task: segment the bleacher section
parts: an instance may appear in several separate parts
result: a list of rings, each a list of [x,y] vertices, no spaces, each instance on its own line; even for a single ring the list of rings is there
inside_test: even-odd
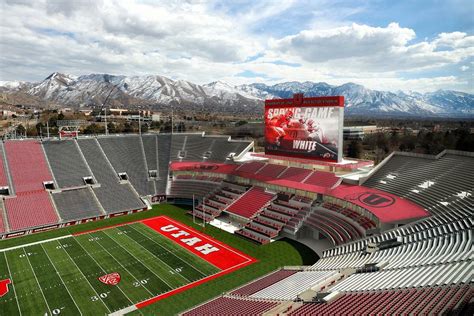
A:
[[[280,174],[279,178],[290,180],[288,181],[302,182],[310,175],[312,171],[307,169],[298,168],[292,167],[287,168],[282,174]]]
[[[249,296],[264,289],[298,272],[298,270],[286,270],[282,269],[272,273],[271,274],[250,283],[246,285],[231,292],[232,295],[245,296]]]
[[[59,220],[50,199],[49,193],[44,190],[43,182],[53,180],[52,176],[41,145],[38,141],[30,140],[23,141],[7,141],[5,144],[5,150],[16,196],[12,197],[7,197],[4,202],[7,218],[9,225],[10,231],[16,231],[32,227],[37,227],[57,223]]]
[[[437,156],[412,155],[405,153],[395,153],[384,162],[383,166],[374,172],[362,185],[382,190],[410,200],[423,206],[432,214],[441,214],[448,210],[457,209],[468,209],[473,210],[474,166],[473,153],[462,153],[447,151]]]
[[[155,194],[155,190],[153,182],[148,180],[148,171],[145,164],[146,160],[143,149],[141,146],[140,136],[136,135],[126,135],[128,136],[116,137],[99,137],[97,139],[108,159],[117,173],[127,173],[128,179],[140,196],[153,195]]]
[[[59,188],[63,188],[83,186],[85,185],[83,178],[92,176],[81,156],[75,140],[66,140],[60,141],[55,140],[51,141],[44,141],[43,146],[53,173]]]
[[[228,137],[216,136],[204,136],[200,134],[184,133],[182,134],[173,134],[171,137],[171,142],[170,161],[202,161],[225,162],[228,156],[232,153],[239,155],[250,145],[251,141],[229,141]]]
[[[5,141],[5,148],[9,167],[13,182],[13,185],[16,193],[28,192],[31,191],[44,190],[43,182],[48,181],[54,181],[51,174],[40,142],[33,140],[24,140],[20,141]]]
[[[304,183],[309,184],[321,186],[330,188],[334,186],[339,180],[339,178],[333,173],[318,171],[314,171],[304,182]]]
[[[8,179],[6,166],[4,160],[4,149],[3,142],[0,142],[0,187],[8,187]]]
[[[82,189],[63,191],[58,193],[52,194],[53,199],[57,209],[61,217],[64,221],[76,220],[80,219],[96,217],[104,214],[101,213],[100,207],[96,201],[90,188],[82,188]]]
[[[81,150],[94,175],[96,180],[100,183],[101,187],[94,187],[93,190],[103,208],[108,214],[139,209],[143,209],[145,206],[128,183],[120,184],[118,175],[110,164],[100,148],[99,144],[95,138],[89,139],[81,139],[77,140]]]
[[[10,231],[16,231],[28,228],[37,227],[56,223],[59,221],[50,199],[49,193],[43,190],[37,190],[39,191],[34,191],[18,193],[15,198],[5,198],[5,205],[9,223]]]
[[[230,316],[253,315],[260,315],[278,305],[278,302],[274,302],[266,300],[259,300],[246,298],[232,297],[220,297],[182,314],[184,316],[203,316],[201,315],[216,316],[226,315]]]
[[[251,218],[274,197],[274,194],[265,192],[265,190],[259,187],[253,187],[243,195],[229,207],[227,209],[228,212],[247,218]]]
[[[186,180],[176,179],[170,182],[170,188],[169,192],[168,197],[172,198],[176,198],[193,199],[193,197],[196,199],[202,199],[211,192],[215,190],[220,186],[220,182],[209,181],[205,181],[193,179]]]
[[[335,273],[334,271],[301,271],[303,272],[298,272],[255,293],[249,296],[253,298],[283,300],[292,300],[296,299],[297,295],[314,285],[317,284]]]
[[[461,311],[472,299],[474,293],[474,289],[468,285],[456,286],[449,286],[421,288],[400,289],[385,291],[369,291],[346,293],[335,301],[330,304],[314,303],[308,303],[290,313],[291,316],[315,315],[348,315],[346,314],[382,315],[444,315],[451,311]]]
[[[157,194],[166,194],[166,192],[168,177],[170,157],[171,143],[171,134],[164,134],[162,135],[157,135],[158,145],[158,163],[159,179],[155,182],[156,186]]]

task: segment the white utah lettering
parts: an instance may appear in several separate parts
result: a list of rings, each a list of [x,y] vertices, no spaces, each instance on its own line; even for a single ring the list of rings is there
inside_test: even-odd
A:
[[[175,226],[170,224],[171,225],[169,225],[162,227],[161,228],[162,231],[169,232],[174,231],[180,229],[176,227]]]
[[[179,233],[172,234],[170,235],[176,238],[180,237],[181,236],[187,236],[191,235],[187,232],[180,230],[182,231],[177,232]]]
[[[195,247],[195,250],[199,251],[203,254],[206,255],[213,252],[218,251],[219,251],[219,249],[210,244],[204,244],[204,245],[197,247]]]
[[[192,246],[197,243],[202,241],[200,240],[202,239],[200,239],[196,237],[191,237],[193,238],[182,239],[180,240],[184,243],[190,246]]]

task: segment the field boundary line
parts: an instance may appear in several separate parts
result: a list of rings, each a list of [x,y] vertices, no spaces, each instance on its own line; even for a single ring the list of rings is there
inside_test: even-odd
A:
[[[17,246],[13,246],[8,248],[0,249],[0,252],[4,252],[21,248],[31,246],[48,242],[58,240],[72,237],[74,235],[68,234],[70,235],[66,235],[49,239],[47,239],[39,241],[26,244],[19,245]]]
[[[80,314],[81,315],[83,315],[81,310],[74,299],[66,285],[59,272],[56,268],[48,253],[47,254],[46,249],[44,249],[43,245],[40,245],[42,249],[46,255],[51,264],[54,269],[56,273],[59,277],[66,290],[74,303]]]
[[[151,295],[153,296],[153,293],[146,287],[142,284],[140,282],[133,273],[130,272],[126,267],[122,265],[120,261],[101,244],[100,243],[99,241],[96,241],[99,245],[101,247],[113,258],[116,262],[132,276],[138,283],[139,284]],[[88,235],[92,237],[94,237],[89,233]],[[118,243],[116,242],[112,239],[113,243]],[[150,272],[154,273],[151,271],[150,271]]]
[[[77,264],[72,258],[68,252],[63,248],[62,244],[58,241],[57,240],[58,245],[60,245],[62,250],[64,251],[69,258],[72,263],[73,261],[73,263],[85,279],[88,283],[97,296],[102,302],[108,311],[111,312],[108,306],[107,305],[100,296],[99,294],[92,285],[88,279],[84,274]]]
[[[107,273],[101,265],[97,262],[95,258],[91,256],[87,250],[78,242],[80,241],[75,240],[76,242],[85,252],[98,266],[102,271],[103,272],[107,274]],[[132,300],[128,297],[119,285],[120,284],[117,284],[117,288],[122,292],[127,300],[129,300],[130,303],[133,304]]]
[[[24,248],[23,247],[23,251],[31,268],[32,271],[38,285],[40,289],[44,300],[49,311],[49,313],[52,313],[52,311],[49,305],[47,300],[46,299],[43,291],[37,277],[33,267],[29,259],[29,257]]]
[[[153,274],[164,282],[164,283],[170,287],[170,289],[173,289],[173,286],[169,285],[167,281],[163,279],[155,273],[142,261],[127,250],[126,248],[119,244],[119,242],[115,240],[115,239],[105,232],[104,233],[121,247],[134,258],[148,269]],[[152,253],[137,242],[128,236],[126,236],[138,245],[147,251],[151,254],[153,258],[156,258],[162,262],[169,267],[166,263]],[[126,235],[128,234],[123,234]]]
[[[131,240],[137,244],[148,252],[154,257],[156,258],[169,268],[172,270],[175,270],[169,264],[164,261],[158,256],[157,256],[150,251],[142,245],[140,244],[131,237],[126,234],[123,235],[125,235]],[[181,277],[186,281],[188,282],[192,282],[184,276],[180,274],[177,274]],[[169,251],[165,249],[164,249],[168,254],[169,252]],[[146,236],[143,237],[145,237],[148,239],[150,239]],[[167,285],[168,283],[163,280]],[[174,287],[170,286],[171,289]],[[153,240],[150,241],[154,242],[156,244]],[[141,233],[137,231],[137,232],[141,234]]]
[[[209,274],[205,273],[204,273],[197,268],[193,265],[173,252],[173,251],[160,244],[155,240],[153,238],[149,237],[143,233],[138,230],[137,231],[146,238],[150,240],[161,247],[162,248],[173,255],[177,258],[191,266],[205,277]],[[177,243],[174,244],[176,244],[181,248],[186,251],[190,253],[200,259],[213,266],[215,266],[213,264],[197,256],[193,253],[188,250]],[[170,240],[163,236],[158,232],[157,232],[159,237],[169,241]],[[219,270],[222,270],[217,267]]]
[[[11,273],[8,261],[6,254],[5,252],[4,255],[8,270],[12,286],[15,297],[20,315],[22,315],[21,311],[20,306],[17,295],[16,296],[16,291],[15,287]]]

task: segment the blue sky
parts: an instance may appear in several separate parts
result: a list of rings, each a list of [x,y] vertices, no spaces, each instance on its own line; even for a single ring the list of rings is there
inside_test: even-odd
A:
[[[352,81],[378,90],[407,90],[430,91],[438,89],[449,89],[473,92],[474,42],[474,1],[457,0],[437,1],[348,1],[332,0],[226,1],[84,0],[70,1],[52,0],[25,1],[5,0],[1,2],[0,81],[19,80],[38,81],[55,71],[78,75],[92,73],[105,73],[129,75],[157,74],[199,83],[221,80],[235,85],[256,82],[271,84],[286,81],[324,81],[334,85]]]

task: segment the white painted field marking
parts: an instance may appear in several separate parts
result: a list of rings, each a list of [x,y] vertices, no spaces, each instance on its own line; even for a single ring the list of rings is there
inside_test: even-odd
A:
[[[131,305],[131,306],[125,308],[109,314],[108,316],[121,316],[134,311],[138,310],[136,306],[135,305]],[[140,314],[142,314],[141,311]]]
[[[64,235],[66,236],[62,236],[54,238],[43,240],[26,244],[15,246],[8,248],[0,249],[0,252],[5,252],[11,250],[22,248],[34,245],[41,244],[46,242],[58,240],[66,238],[72,237],[72,235]]]
[[[53,262],[44,248],[43,245],[40,245],[47,257],[54,269],[56,273],[59,277],[62,283],[66,289],[69,295],[74,303],[80,314],[81,316],[82,314],[81,310],[79,307],[74,299],[74,298],[69,291],[69,290],[66,285],[60,274],[57,270]]]
[[[206,274],[201,271],[193,265],[177,255],[173,252],[168,250],[165,246],[162,245],[152,238],[147,236],[138,229],[137,230],[138,232],[145,237],[150,240],[157,245],[162,248],[166,251],[170,253],[177,258],[182,261],[187,263],[190,266],[200,273],[205,277],[208,275]],[[179,246],[182,248],[186,251],[189,251],[183,247]],[[159,234],[158,231],[157,234]],[[167,240],[169,239],[164,239]],[[159,236],[161,236],[160,234]]]
[[[128,251],[126,248],[121,245],[120,245],[119,241],[115,241],[115,239],[105,231],[103,232],[108,236],[122,248],[126,251],[139,262],[141,263],[157,277],[161,280],[172,289],[173,287],[169,284],[163,279],[161,277],[154,273],[152,269],[146,265],[144,261],[141,260]],[[150,252],[151,255],[161,261],[157,256],[155,256]],[[137,244],[143,248],[140,244],[137,243]],[[144,249],[149,252],[145,247]],[[134,240],[132,239],[131,239],[132,241]],[[126,235],[125,233],[124,235]]]
[[[99,295],[98,293],[89,281],[82,271],[78,266],[76,263],[65,249],[61,247],[61,248],[67,255],[79,271],[83,276],[84,278],[89,284],[92,289],[96,294],[98,298],[100,298],[102,302],[108,311],[111,312],[107,305],[105,303]],[[61,245],[61,244],[58,240],[58,244]]]
[[[24,248],[23,247],[23,251],[25,255],[25,256],[27,259],[33,273],[35,277],[37,283],[40,289],[45,302],[49,311],[50,314],[52,311],[45,297],[44,293],[38,280],[35,272],[33,268],[29,259],[29,257],[26,252]]]
[[[128,272],[138,283],[142,285],[142,286],[149,294],[153,296],[154,294],[152,293],[142,284],[140,282],[135,276],[135,275],[130,272],[126,267],[122,265],[120,261],[115,258],[103,245],[102,246],[98,240],[97,242],[99,245],[101,247],[116,261],[118,262],[120,266]],[[89,236],[91,235],[89,234],[88,234]]]
[[[187,264],[191,266],[197,271],[203,275],[206,276],[208,274],[203,272],[187,261],[179,256],[178,255],[179,251],[175,251],[177,252],[176,255],[172,249],[170,250],[165,246],[161,244],[159,244],[156,240],[151,237],[146,236],[145,233],[142,233],[137,229],[141,234],[152,241],[157,244],[162,248],[169,252],[174,256],[182,261],[186,262]],[[176,243],[174,244],[176,244],[181,248],[200,259],[202,258],[200,258],[193,253],[188,250],[180,245]],[[169,240],[164,236],[157,232],[157,238],[165,240]],[[208,263],[207,260],[202,259]],[[147,228],[148,226],[144,227]]]
[[[117,283],[117,287],[124,295],[131,304],[135,304],[132,301],[125,293]],[[107,273],[103,268],[95,259],[95,258],[90,255],[89,256],[99,267],[106,275]],[[87,250],[76,240],[77,244],[88,254],[89,254]]]
[[[138,229],[135,229],[138,233],[158,246],[166,251],[166,253],[170,253],[180,260],[186,263],[197,271],[205,276],[207,275],[205,274],[184,260],[179,257],[175,254],[167,249],[157,242],[143,233]],[[168,266],[171,270],[176,271],[176,268],[171,267],[171,266],[160,259],[160,261],[164,262],[165,265]],[[188,282],[192,282],[184,276],[182,275],[178,272],[178,274]]]
[[[150,253],[152,256],[160,261],[166,266],[172,270],[174,271],[175,269],[168,264],[159,257],[160,256],[155,255],[152,253],[146,248],[132,238],[126,234],[123,235],[125,235],[133,242],[137,244],[141,247],[146,251]],[[187,278],[180,274],[178,274],[179,276],[188,282],[191,282]],[[163,280],[170,288],[174,288],[173,287]],[[148,237],[147,239],[149,239]]]
[[[4,255],[8,270],[11,281],[11,283],[17,304],[20,315],[22,315],[18,299],[16,293],[13,277],[11,275],[10,266],[9,268],[8,260],[5,252]]]

